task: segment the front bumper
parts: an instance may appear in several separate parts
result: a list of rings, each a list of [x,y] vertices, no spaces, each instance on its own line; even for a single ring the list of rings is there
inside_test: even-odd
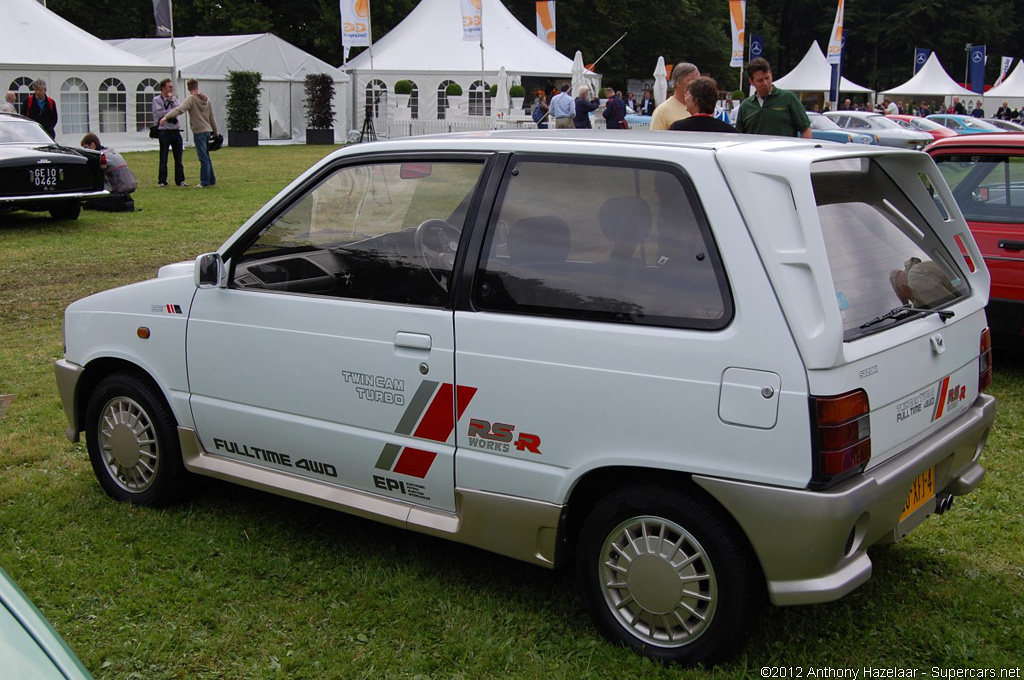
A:
[[[79,425],[80,421],[76,396],[78,383],[84,371],[83,367],[63,359],[55,361],[55,375],[58,389],[69,425],[65,433],[68,439],[74,443],[79,441],[80,430]]]
[[[795,605],[831,601],[848,593],[871,578],[872,564],[866,549],[875,544],[902,538],[936,508],[934,499],[901,522],[900,518],[913,481],[930,467],[934,469],[936,497],[968,494],[983,480],[984,470],[977,461],[995,419],[995,399],[982,393],[960,417],[899,455],[831,489],[816,491],[780,488],[696,475],[695,481],[719,501],[741,525],[761,563],[772,602],[777,605]]]

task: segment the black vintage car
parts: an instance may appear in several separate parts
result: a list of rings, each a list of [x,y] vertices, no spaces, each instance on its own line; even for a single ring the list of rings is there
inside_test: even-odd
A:
[[[81,211],[82,202],[87,199],[105,195],[104,184],[105,159],[102,153],[59,145],[34,121],[16,114],[0,114],[0,211],[24,210],[49,211],[53,219],[76,219]]]

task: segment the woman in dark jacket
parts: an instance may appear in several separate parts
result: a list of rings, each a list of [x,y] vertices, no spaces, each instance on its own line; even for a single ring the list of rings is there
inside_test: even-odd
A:
[[[589,87],[585,85],[579,88],[577,97],[575,100],[575,107],[574,126],[578,129],[586,129],[593,128],[588,114],[600,107],[600,103],[597,98],[589,99],[590,91]]]

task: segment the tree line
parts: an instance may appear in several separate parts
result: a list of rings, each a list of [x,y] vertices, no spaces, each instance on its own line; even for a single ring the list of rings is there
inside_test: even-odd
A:
[[[893,87],[912,77],[915,46],[934,50],[953,79],[964,80],[967,43],[988,45],[987,84],[998,78],[1000,56],[1024,57],[1024,50],[1017,38],[1024,27],[1024,0],[915,0],[907,3],[878,0],[846,0],[845,13],[847,38],[842,75],[876,91]],[[626,36],[596,67],[610,86],[624,87],[628,78],[651,78],[658,56],[664,56],[667,62],[691,61],[718,80],[722,89],[733,89],[740,83],[740,70],[728,67],[731,48],[727,0],[592,0],[556,3],[558,50],[571,58],[578,48],[590,64],[625,32]],[[343,63],[338,0],[173,0],[175,34],[180,36],[240,34],[271,32],[331,64]],[[836,0],[747,0],[747,34],[762,35],[776,78],[784,75],[799,62],[814,39],[825,47],[835,16]],[[50,10],[102,39],[154,36],[152,0],[47,0]],[[370,0],[373,36],[376,41],[409,14],[419,0]],[[529,29],[535,26],[535,0],[504,0],[506,7]],[[40,36],[40,48],[45,50],[46,36]]]

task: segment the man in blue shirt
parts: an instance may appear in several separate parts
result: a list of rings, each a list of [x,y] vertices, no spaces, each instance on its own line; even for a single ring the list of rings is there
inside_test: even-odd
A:
[[[570,129],[574,128],[574,124],[573,120],[576,112],[575,102],[573,98],[569,93],[570,85],[566,83],[561,86],[559,94],[552,98],[550,106],[550,114],[555,120],[555,127],[558,129]]]

